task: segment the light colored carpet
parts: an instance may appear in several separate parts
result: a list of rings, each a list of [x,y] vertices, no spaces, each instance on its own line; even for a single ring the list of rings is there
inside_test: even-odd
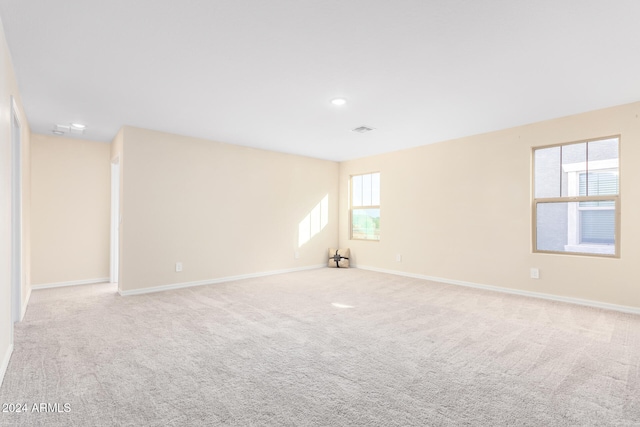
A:
[[[636,316],[353,269],[322,269],[139,296],[119,297],[111,284],[34,291],[24,323],[17,325],[15,350],[0,393],[0,402],[47,403],[71,404],[69,413],[0,414],[2,425],[31,426],[226,426],[348,426],[528,425],[535,426],[640,425],[640,316]],[[340,309],[332,303],[354,307]]]

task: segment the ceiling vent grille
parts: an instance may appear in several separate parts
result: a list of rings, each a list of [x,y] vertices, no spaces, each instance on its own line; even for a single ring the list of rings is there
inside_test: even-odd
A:
[[[353,132],[362,133],[366,133],[371,131],[375,129],[374,128],[366,126],[362,125],[364,126],[355,127],[357,128],[352,129]]]
[[[72,124],[68,125],[56,124],[51,132],[57,135],[71,134],[76,135],[84,135],[85,131],[84,127],[77,127],[81,125],[74,125]]]

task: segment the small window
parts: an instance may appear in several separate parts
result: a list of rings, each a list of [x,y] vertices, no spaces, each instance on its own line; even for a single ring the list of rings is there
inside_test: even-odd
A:
[[[619,185],[619,137],[608,138],[549,147],[537,148],[533,150],[534,167],[533,234],[533,248],[535,252],[568,253],[610,256],[619,256],[619,206],[620,202]]]
[[[380,240],[380,173],[376,172],[362,175],[355,175],[351,177],[351,239],[364,240]]]

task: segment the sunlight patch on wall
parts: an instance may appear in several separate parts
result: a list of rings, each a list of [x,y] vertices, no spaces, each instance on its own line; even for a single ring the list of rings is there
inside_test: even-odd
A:
[[[328,215],[329,211],[328,202],[328,193],[305,217],[299,224],[299,238],[298,247],[300,247],[306,243],[323,229],[325,228],[328,223]]]

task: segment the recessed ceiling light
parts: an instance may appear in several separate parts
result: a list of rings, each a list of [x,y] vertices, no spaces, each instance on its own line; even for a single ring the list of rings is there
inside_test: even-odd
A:
[[[82,129],[86,128],[86,125],[77,123],[72,123],[71,126],[78,129]]]
[[[345,104],[346,104],[346,99],[342,98],[335,98],[331,100],[332,105],[341,106]]]

